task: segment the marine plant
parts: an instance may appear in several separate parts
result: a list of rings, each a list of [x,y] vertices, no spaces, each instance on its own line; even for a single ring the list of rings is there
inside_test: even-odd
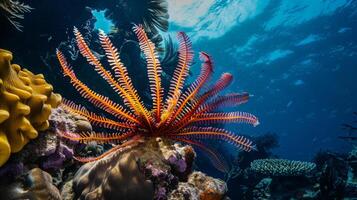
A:
[[[0,0],[0,10],[1,12],[6,18],[18,31],[22,31],[22,27],[24,27],[16,20],[23,19],[24,17],[24,13],[32,12],[31,11],[33,8],[28,5],[25,4],[15,0]]]
[[[267,175],[276,176],[298,176],[305,175],[309,173],[316,168],[316,163],[298,161],[282,159],[256,159],[258,160],[254,160],[251,164],[251,169],[255,172]]]
[[[133,29],[138,38],[140,47],[146,59],[152,100],[152,109],[146,108],[133,85],[126,68],[120,60],[118,51],[113,45],[109,38],[103,31],[99,31],[100,42],[104,50],[109,63],[114,73],[114,77],[109,70],[105,69],[86,43],[78,29],[74,28],[77,45],[81,53],[94,68],[123,99],[126,108],[108,98],[92,90],[80,80],[77,77],[61,51],[57,50],[57,56],[65,76],[69,77],[71,82],[82,96],[97,107],[112,115],[115,119],[102,116],[88,110],[84,107],[68,100],[63,100],[63,106],[71,112],[86,116],[93,125],[117,131],[113,133],[98,132],[80,133],[60,132],[61,136],[70,140],[85,143],[93,141],[100,143],[113,143],[120,144],[97,157],[76,157],[78,161],[87,162],[98,160],[134,142],[137,138],[148,138],[159,137],[187,143],[203,149],[209,156],[218,169],[225,170],[226,167],[217,154],[211,149],[205,146],[200,140],[205,139],[223,140],[245,151],[255,150],[255,145],[248,139],[221,128],[212,127],[208,124],[233,122],[240,123],[247,123],[255,126],[259,124],[258,120],[254,115],[243,112],[213,112],[218,108],[234,106],[247,102],[249,97],[248,93],[232,93],[221,96],[216,95],[232,82],[232,75],[228,73],[223,73],[219,80],[204,92],[200,91],[206,87],[213,72],[213,65],[211,57],[206,52],[201,52],[200,56],[203,61],[200,74],[197,79],[184,90],[184,85],[193,57],[193,53],[190,40],[186,34],[180,31],[177,35],[179,42],[179,60],[170,84],[169,90],[164,102],[164,89],[161,82],[162,69],[154,44],[147,35],[142,25],[135,25]]]
[[[13,57],[11,52],[1,49],[0,50],[0,167],[9,159],[11,153],[19,152],[30,140],[36,138],[40,131],[46,130],[49,126],[48,118],[51,112],[51,108],[56,107],[60,104],[61,96],[57,94],[53,93],[53,87],[45,81],[44,77],[41,73],[36,75],[26,69],[22,69],[19,65],[10,63]]]

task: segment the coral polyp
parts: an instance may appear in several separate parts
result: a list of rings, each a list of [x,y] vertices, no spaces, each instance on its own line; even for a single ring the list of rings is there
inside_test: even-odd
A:
[[[74,28],[74,32],[78,47],[80,52],[94,68],[124,101],[125,105],[121,105],[102,95],[92,90],[78,78],[62,53],[57,49],[57,56],[65,76],[69,77],[71,82],[81,95],[95,106],[113,116],[109,118],[89,111],[84,107],[68,100],[63,100],[63,107],[71,112],[85,116],[95,126],[113,130],[113,134],[104,132],[76,133],[62,132],[61,136],[67,139],[84,143],[95,141],[99,143],[113,143],[118,145],[98,157],[83,158],[75,157],[80,161],[87,162],[97,160],[118,150],[129,144],[133,144],[138,137],[142,139],[155,137],[159,137],[187,143],[199,147],[209,154],[216,166],[220,169],[224,169],[224,166],[215,152],[201,143],[202,139],[222,140],[232,144],[240,149],[247,151],[255,150],[255,146],[250,140],[222,128],[212,127],[208,125],[218,123],[247,123],[255,126],[259,124],[258,120],[254,115],[243,112],[215,112],[215,110],[225,107],[234,107],[248,101],[249,93],[232,93],[221,96],[217,95],[231,83],[233,78],[231,74],[225,72],[216,83],[208,87],[209,80],[213,72],[213,65],[211,57],[207,53],[201,52],[200,57],[203,62],[199,76],[194,82],[184,89],[184,84],[194,57],[190,41],[187,35],[182,32],[178,33],[179,46],[178,63],[175,69],[166,98],[164,98],[164,89],[161,82],[162,68],[154,44],[149,38],[141,25],[135,25],[133,29],[138,38],[140,48],[145,56],[152,100],[152,109],[146,107],[135,89],[129,76],[126,68],[120,60],[118,51],[104,32],[99,31],[99,38],[109,63],[112,69],[108,71],[89,48],[78,29]],[[206,91],[202,92],[203,88],[208,88]]]

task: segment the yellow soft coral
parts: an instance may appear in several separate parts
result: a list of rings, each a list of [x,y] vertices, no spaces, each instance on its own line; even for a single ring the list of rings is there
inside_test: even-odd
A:
[[[51,108],[58,106],[61,100],[61,96],[52,92],[54,88],[46,82],[42,74],[35,75],[26,69],[22,69],[19,65],[10,63],[12,59],[12,53],[8,51],[0,49],[0,167],[9,159],[11,153],[19,152],[30,139],[35,139],[38,135],[38,131],[46,130],[49,126],[48,118],[51,112]]]

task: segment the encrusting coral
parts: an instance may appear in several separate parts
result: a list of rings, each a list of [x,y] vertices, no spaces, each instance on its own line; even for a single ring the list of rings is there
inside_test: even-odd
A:
[[[11,64],[12,57],[12,53],[8,51],[0,49],[0,132],[0,167],[9,159],[11,153],[19,152],[30,140],[36,138],[38,135],[38,131],[46,130],[49,126],[48,118],[51,112],[51,108],[57,107],[61,101],[61,96],[52,92],[54,88],[46,82],[42,74],[35,75],[26,69],[22,69],[18,64]]]
[[[305,175],[309,173],[316,168],[316,164],[315,163],[307,162],[297,161],[282,159],[257,159],[259,160],[254,160],[251,164],[251,170],[255,172],[273,176],[298,176]]]
[[[80,52],[94,68],[124,101],[125,107],[92,90],[79,79],[71,68],[62,52],[57,49],[57,57],[62,68],[64,75],[69,77],[73,85],[81,95],[98,108],[103,110],[112,115],[115,120],[89,111],[85,108],[70,101],[64,101],[63,106],[71,112],[85,116],[93,125],[116,131],[112,133],[104,132],[100,133],[96,132],[80,133],[62,132],[61,136],[69,140],[82,142],[87,144],[93,141],[100,143],[113,143],[117,146],[95,158],[84,158],[76,157],[78,161],[86,162],[98,160],[120,149],[133,140],[140,138],[160,137],[190,144],[203,149],[210,157],[216,168],[222,171],[226,171],[227,167],[217,154],[202,143],[202,139],[222,140],[232,144],[236,147],[249,152],[255,149],[254,144],[248,139],[223,129],[208,126],[215,123],[246,123],[255,126],[259,124],[258,118],[247,112],[213,112],[220,108],[234,106],[247,102],[249,97],[248,93],[233,93],[222,96],[216,96],[232,82],[233,76],[228,73],[223,73],[218,81],[202,93],[201,90],[206,87],[213,72],[213,64],[210,56],[204,52],[200,54],[203,61],[201,72],[197,80],[184,90],[184,86],[193,57],[193,53],[190,40],[184,32],[178,32],[178,38],[180,43],[178,63],[171,81],[167,98],[164,98],[164,89],[161,82],[161,78],[163,73],[155,47],[141,25],[135,25],[133,30],[138,37],[139,45],[146,58],[152,101],[152,109],[147,108],[140,98],[129,76],[126,68],[120,60],[118,51],[114,46],[107,35],[102,31],[99,32],[100,41],[114,73],[105,69],[101,63],[91,50],[78,29],[74,28],[78,48]]]

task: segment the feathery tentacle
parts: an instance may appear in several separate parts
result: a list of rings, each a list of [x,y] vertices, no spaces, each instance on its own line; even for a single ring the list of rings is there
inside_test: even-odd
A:
[[[196,122],[197,123],[227,123],[231,122],[238,123],[246,123],[255,126],[259,125],[259,121],[258,121],[257,117],[249,113],[243,112],[223,112],[221,113],[206,113],[195,115],[194,114],[193,119],[190,120],[190,123]]]
[[[120,119],[126,120],[126,119],[135,123],[140,124],[141,124],[141,122],[128,112],[121,106],[119,104],[115,103],[108,98],[98,94],[93,91],[84,84],[77,78],[75,74],[71,68],[68,64],[63,54],[58,50],[57,49],[56,53],[64,74],[69,77],[74,86],[81,95],[92,103],[99,108],[104,110]]]
[[[176,105],[180,94],[184,84],[184,82],[188,74],[190,65],[191,65],[193,58],[193,53],[192,49],[191,42],[186,34],[180,31],[177,35],[180,44],[179,51],[179,57],[178,64],[175,70],[172,78],[168,95],[168,100],[172,100],[174,101],[170,102],[172,105]],[[170,107],[170,104],[165,106]],[[170,112],[169,115],[171,114]]]
[[[132,129],[136,126],[135,125],[127,122],[118,122],[102,116],[97,115],[93,112],[89,112],[86,108],[80,105],[78,105],[66,99],[62,99],[62,103],[61,106],[69,112],[78,114],[87,118],[93,125],[110,129],[121,131],[124,129]]]
[[[247,102],[249,98],[249,94],[247,93],[233,93],[222,96],[221,96],[214,99],[213,101],[206,103],[199,107],[195,114],[204,113],[210,112],[218,109],[224,107],[234,107]]]
[[[130,98],[125,100],[133,101],[133,105],[132,109],[133,109],[139,114],[145,118],[147,124],[150,124],[150,114],[140,99],[136,89],[134,88],[131,80],[129,76],[126,68],[122,63],[119,57],[118,50],[114,47],[112,43],[106,34],[101,30],[99,32],[99,36],[101,44],[106,53],[107,58],[109,63],[114,71],[116,77],[118,78],[120,86],[125,89],[125,93],[129,93],[124,96]]]
[[[124,101],[124,103],[132,110],[136,112],[133,112],[137,115],[139,114],[135,111],[137,111],[137,107],[136,103],[126,90],[118,84],[118,83],[113,77],[110,72],[105,69],[102,65],[98,59],[92,52],[86,43],[83,37],[79,31],[75,26],[74,28],[74,32],[76,39],[77,45],[80,52],[87,60],[90,64],[94,66],[95,71],[105,80],[106,80],[109,85],[121,96]]]
[[[144,30],[143,26],[141,25],[135,25],[133,29],[133,30],[136,34],[138,38],[140,47],[141,49],[144,53],[146,57],[147,62],[148,76],[150,84],[150,88],[152,95],[153,103],[153,107],[155,111],[155,117],[158,124],[161,119],[161,115],[163,103],[162,101],[163,95],[163,89],[161,85],[161,75],[162,71],[158,57],[156,50],[155,52],[155,47],[154,43],[150,40]]]
[[[84,163],[96,161],[104,158],[110,155],[113,155],[113,153],[119,153],[123,151],[127,147],[132,146],[138,143],[138,138],[134,137],[134,138],[123,143],[124,144],[117,145],[109,150],[100,155],[101,156],[95,157],[80,157],[74,156],[74,159],[80,162],[82,162]]]
[[[134,136],[135,134],[134,132],[130,131],[131,132],[121,133],[103,133],[93,132],[77,133],[73,133],[65,132],[58,130],[60,137],[67,139],[71,141],[87,144],[94,141],[101,144],[108,143],[118,143],[129,138]]]
[[[242,136],[238,136],[224,129],[209,127],[192,127],[185,129],[181,132],[176,134],[171,134],[167,135],[170,137],[174,136],[188,139],[192,138],[201,139],[220,139],[226,141],[243,150],[248,152],[256,149],[255,145],[248,139]]]
[[[213,70],[212,60],[211,59],[209,55],[201,51],[200,56],[201,58],[204,62],[201,67],[201,72],[199,76],[195,82],[191,84],[191,85],[183,95],[179,98],[178,103],[173,115],[171,116],[170,120],[167,121],[167,123],[171,122],[177,118],[181,113],[185,111],[188,107],[189,102],[195,97],[203,86],[208,80],[212,74]]]
[[[199,107],[210,98],[214,96],[219,92],[228,86],[232,81],[232,75],[228,73],[223,73],[221,77],[209,90],[199,97],[198,98],[197,100],[193,101],[192,105],[187,107],[184,113],[182,118],[179,117],[173,125],[177,127],[180,129],[185,126],[187,125],[195,112],[196,112]]]

